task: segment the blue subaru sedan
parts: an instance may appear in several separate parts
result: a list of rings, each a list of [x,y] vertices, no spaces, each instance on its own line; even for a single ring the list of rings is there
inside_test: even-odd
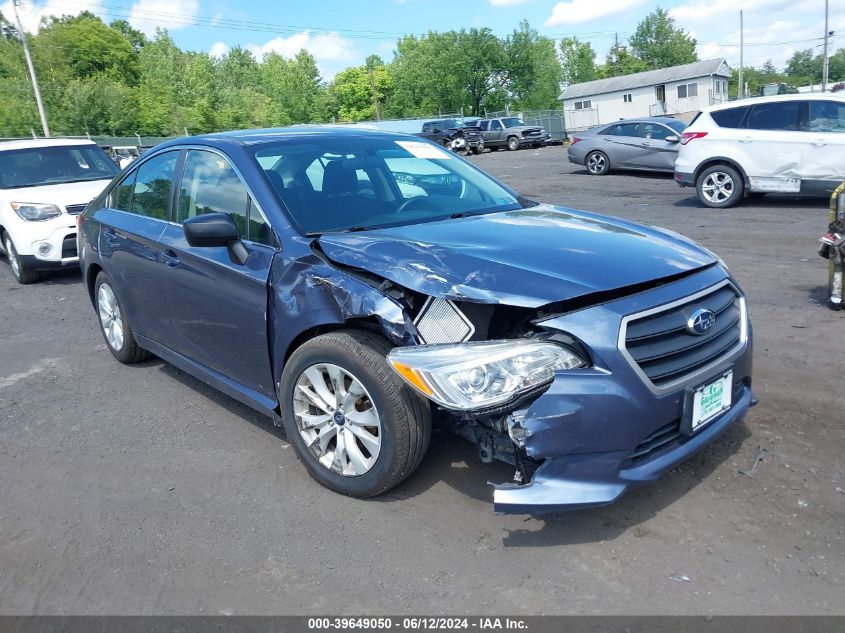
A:
[[[170,141],[151,150],[120,174],[87,208],[79,221],[80,258],[85,280],[108,348],[120,363],[135,363],[153,354],[270,417],[283,427],[305,468],[320,483],[340,493],[367,498],[391,489],[413,473],[427,452],[432,424],[444,426],[478,445],[481,460],[500,459],[514,466],[514,480],[494,487],[494,507],[499,512],[542,513],[611,503],[630,487],[652,481],[739,422],[755,400],[751,390],[751,332],[744,295],[719,258],[680,235],[596,214],[542,204],[525,198],[461,158],[418,137],[346,128],[302,128],[222,133]]]

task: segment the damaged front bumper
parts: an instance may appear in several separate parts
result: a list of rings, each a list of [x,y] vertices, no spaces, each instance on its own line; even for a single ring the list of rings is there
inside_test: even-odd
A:
[[[642,376],[642,370],[620,351],[620,329],[628,316],[675,302],[680,298],[727,283],[722,268],[716,266],[698,275],[640,294],[556,318],[542,324],[551,330],[562,330],[589,344],[594,366],[588,369],[559,372],[548,390],[519,414],[520,442],[529,458],[541,463],[529,483],[495,485],[494,508],[499,513],[534,514],[564,511],[612,503],[631,487],[651,482],[716,439],[724,430],[741,420],[756,402],[751,389],[752,358],[750,328],[742,344],[734,347],[685,381],[663,390]],[[685,421],[691,405],[690,391],[729,371],[733,372],[731,407],[691,433]]]

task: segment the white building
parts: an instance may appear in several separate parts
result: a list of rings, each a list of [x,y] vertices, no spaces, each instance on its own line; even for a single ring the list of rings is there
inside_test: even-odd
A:
[[[686,118],[705,106],[728,100],[728,86],[731,70],[725,60],[721,58],[650,71],[569,85],[561,94],[567,131],[580,130],[621,119],[650,116],[669,116]]]

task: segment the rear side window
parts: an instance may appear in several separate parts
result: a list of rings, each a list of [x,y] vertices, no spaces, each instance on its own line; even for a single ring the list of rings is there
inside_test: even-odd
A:
[[[809,106],[809,114],[808,129],[812,132],[830,132],[845,133],[845,103],[829,101],[810,101]]]
[[[747,126],[749,129],[791,131],[799,129],[799,114],[801,107],[801,101],[789,101],[787,102],[779,102],[759,104],[753,106],[748,118]]]
[[[712,118],[720,127],[727,128],[739,128],[744,117],[750,106],[742,106],[744,107],[739,107],[716,111],[711,113]]]
[[[152,158],[144,163],[137,169],[132,191],[130,206],[130,212],[161,220],[169,220],[169,203],[173,178],[178,157],[178,152],[173,151]]]
[[[614,136],[621,136],[636,137],[638,125],[636,124],[616,124],[606,129],[603,134]]]

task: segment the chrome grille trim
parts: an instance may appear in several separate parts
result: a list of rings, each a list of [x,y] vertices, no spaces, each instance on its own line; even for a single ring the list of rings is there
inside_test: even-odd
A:
[[[653,394],[660,395],[694,383],[699,380],[707,378],[718,366],[739,356],[746,349],[748,342],[748,322],[747,307],[745,298],[739,290],[728,278],[696,293],[686,296],[672,302],[626,316],[622,318],[617,344],[617,348],[633,370],[640,378]],[[727,285],[736,293],[740,314],[740,335],[738,343],[710,362],[679,378],[668,383],[658,385],[654,383],[627,350],[626,341],[628,326],[631,322],[653,315],[668,311],[714,293]]]

